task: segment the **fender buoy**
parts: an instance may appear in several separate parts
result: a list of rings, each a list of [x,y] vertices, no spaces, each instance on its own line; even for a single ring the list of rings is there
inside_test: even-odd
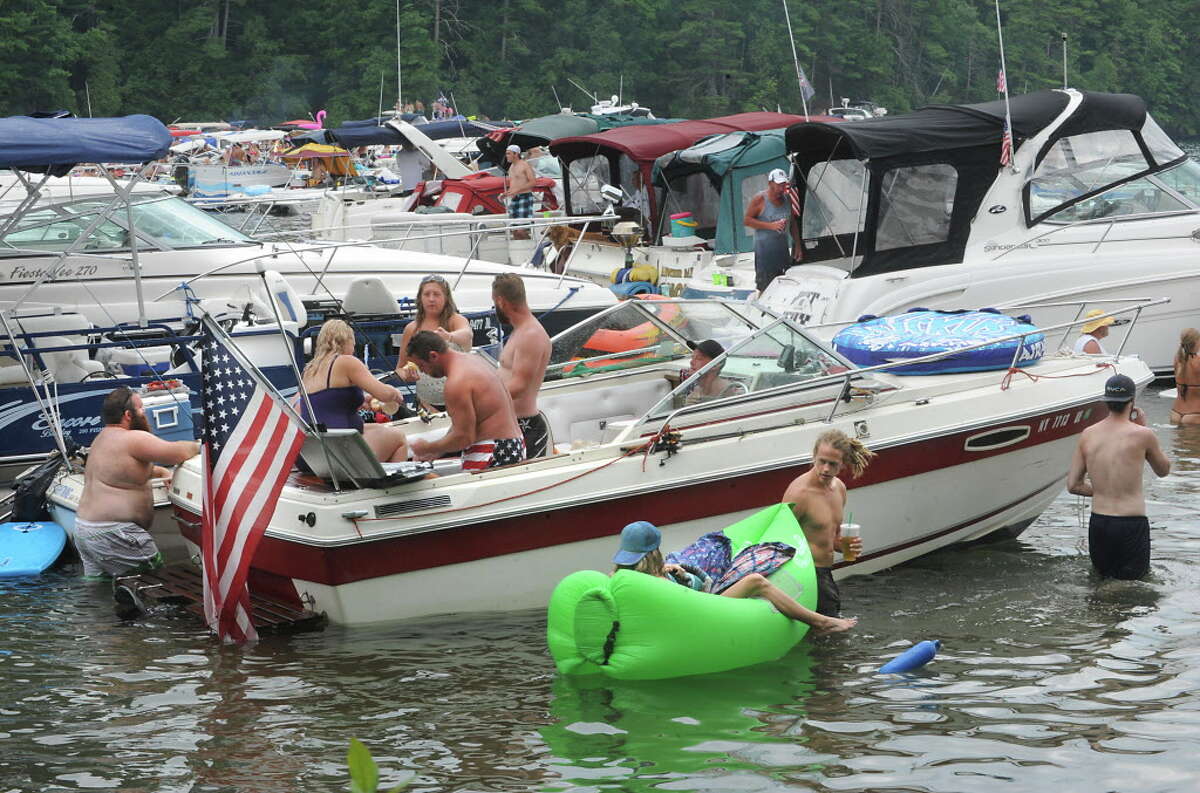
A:
[[[940,640],[927,640],[919,643],[910,648],[880,668],[877,672],[882,674],[901,673],[914,670],[924,665],[934,658],[941,645]]]

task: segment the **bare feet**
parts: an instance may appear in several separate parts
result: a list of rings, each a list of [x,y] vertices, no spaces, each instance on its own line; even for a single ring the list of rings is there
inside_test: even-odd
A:
[[[858,624],[858,617],[846,618],[837,618],[827,617],[823,623],[812,626],[813,631],[815,635],[825,635],[847,631],[853,628]]]

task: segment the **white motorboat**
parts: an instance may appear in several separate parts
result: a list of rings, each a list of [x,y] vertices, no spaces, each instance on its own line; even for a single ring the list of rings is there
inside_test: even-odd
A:
[[[855,563],[839,565],[838,576],[875,572],[945,546],[1006,530],[1015,534],[1028,526],[1061,491],[1078,432],[1104,416],[1103,385],[1109,372],[1125,372],[1142,387],[1152,379],[1149,369],[1137,358],[1098,359],[1053,355],[1023,370],[1036,377],[1008,376],[998,371],[911,377],[892,376],[883,367],[856,369],[808,330],[739,302],[658,300],[623,303],[556,337],[550,376],[539,397],[559,453],[507,467],[467,473],[452,459],[437,462],[438,477],[376,488],[382,469],[368,454],[338,464],[340,481],[292,474],[250,566],[250,585],[326,613],[335,623],[362,624],[435,614],[543,607],[555,582],[578,568],[606,568],[624,523],[646,518],[663,528],[666,548],[677,548],[778,500],[791,479],[807,469],[816,437],[835,427],[864,440],[879,455],[861,479],[847,479],[854,520],[863,526],[865,551]],[[686,373],[687,340],[715,338],[725,345],[721,376],[742,385],[738,394],[706,402],[689,399],[700,372]],[[199,457],[178,467],[169,497],[185,538],[199,545],[203,474]],[[326,437],[340,462],[362,451],[361,436]],[[310,437],[304,456],[314,470],[333,473]],[[595,350],[612,345],[614,333],[643,345],[597,357]],[[410,434],[427,429],[416,420],[403,425]]]
[[[1169,373],[1180,330],[1194,323],[1200,307],[1200,269],[1195,250],[1200,231],[1200,168],[1168,138],[1137,96],[1062,89],[1011,98],[1012,168],[1000,166],[1006,103],[932,106],[907,115],[868,119],[848,124],[807,123],[789,127],[786,138],[801,190],[805,261],[777,279],[762,296],[763,302],[806,323],[848,321],[865,314],[886,315],[916,307],[939,308],[1025,306],[1042,326],[1065,321],[1106,301],[1171,295],[1171,305],[1159,305],[1143,316],[1125,349],[1140,354],[1156,372]]]

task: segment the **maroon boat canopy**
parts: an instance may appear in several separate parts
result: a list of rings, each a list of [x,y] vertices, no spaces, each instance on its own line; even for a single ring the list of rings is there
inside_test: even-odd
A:
[[[604,180],[617,187],[622,187],[618,161],[623,155],[635,163],[643,185],[652,184],[652,171],[655,160],[662,155],[690,147],[702,139],[711,135],[742,131],[754,132],[783,129],[806,121],[841,121],[830,116],[807,116],[770,112],[748,112],[709,119],[685,121],[651,126],[627,126],[591,134],[561,138],[550,143],[550,152],[563,161],[568,214],[580,214],[573,205],[570,184],[570,162],[581,158],[603,156],[609,161],[609,172]],[[650,192],[651,218],[657,223],[659,209],[657,196]]]

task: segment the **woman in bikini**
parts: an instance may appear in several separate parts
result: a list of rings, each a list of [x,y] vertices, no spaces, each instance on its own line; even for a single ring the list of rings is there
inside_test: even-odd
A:
[[[396,370],[399,377],[406,382],[417,383],[417,397],[427,409],[440,411],[444,409],[444,378],[433,378],[421,373],[415,363],[410,363],[406,352],[408,344],[417,331],[432,330],[459,350],[465,352],[472,348],[473,332],[466,318],[458,312],[448,283],[442,276],[430,275],[421,280],[418,290],[416,318],[404,328],[399,346],[399,354]]]
[[[401,462],[408,458],[408,445],[403,431],[399,428],[380,424],[365,424],[358,411],[365,403],[364,392],[383,403],[400,404],[404,396],[394,387],[380,382],[354,354],[354,332],[345,321],[335,319],[324,322],[317,338],[313,357],[302,373],[302,381],[317,420],[329,429],[348,428],[359,430],[378,459],[385,462]],[[308,419],[307,406],[302,400],[300,405],[302,414]]]
[[[1170,412],[1170,420],[1172,424],[1185,425],[1200,424],[1200,350],[1200,330],[1193,328],[1186,328],[1181,334],[1179,347],[1175,357],[1174,372],[1178,393]]]

